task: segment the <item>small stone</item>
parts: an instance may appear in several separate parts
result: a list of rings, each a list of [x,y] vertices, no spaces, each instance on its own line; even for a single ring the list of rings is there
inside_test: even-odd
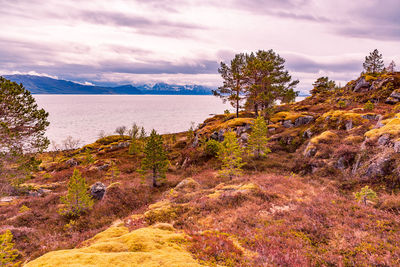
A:
[[[106,187],[103,183],[99,182],[97,182],[91,186],[90,191],[91,196],[95,199],[100,200],[102,199],[106,192]]]
[[[78,165],[78,161],[74,158],[72,158],[66,161],[66,163],[71,167],[77,166]]]
[[[313,133],[312,133],[311,129],[307,129],[305,132],[304,130],[303,137],[308,139],[312,137]]]
[[[377,119],[377,115],[373,114],[366,114],[362,115],[362,118],[369,120],[376,120]]]
[[[291,120],[287,120],[283,121],[283,126],[286,128],[290,128],[294,127],[294,125]]]
[[[243,142],[247,142],[249,137],[250,136],[246,133],[242,133],[244,134],[241,134],[240,138]]]
[[[353,128],[353,124],[351,120],[349,122],[348,120],[345,124],[345,129],[348,131],[352,129]]]

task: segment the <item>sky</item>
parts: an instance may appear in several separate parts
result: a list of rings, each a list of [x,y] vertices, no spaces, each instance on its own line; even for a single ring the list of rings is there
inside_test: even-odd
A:
[[[219,86],[223,83],[217,70],[221,61],[228,62],[238,53],[272,49],[286,60],[285,66],[293,77],[301,81],[296,89],[304,93],[310,90],[314,81],[321,76],[327,76],[342,85],[360,74],[365,57],[375,48],[382,52],[386,66],[393,60],[400,66],[400,0],[394,0],[230,0],[142,0],[94,0],[90,1],[74,0],[0,0],[0,74],[26,74],[41,75],[91,84],[129,84],[163,82],[181,84],[196,84],[212,86]]]

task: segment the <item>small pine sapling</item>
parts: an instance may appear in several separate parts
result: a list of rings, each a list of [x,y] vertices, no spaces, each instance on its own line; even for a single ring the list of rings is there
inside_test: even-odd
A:
[[[228,177],[231,179],[242,174],[242,169],[241,169],[244,164],[242,160],[243,149],[240,147],[236,137],[236,135],[233,131],[229,131],[224,134],[224,140],[218,153],[218,157],[222,163],[221,169],[219,173],[221,177]]]
[[[142,159],[141,169],[138,171],[144,175],[150,171],[151,172],[153,188],[159,186],[165,178],[167,169],[169,165],[169,162],[167,157],[167,153],[164,148],[163,140],[162,136],[158,135],[156,131],[153,129],[149,137],[145,146],[144,151],[145,156],[143,160]]]
[[[81,174],[78,169],[74,169],[73,174],[68,184],[68,191],[66,196],[61,196],[60,201],[65,205],[59,210],[59,214],[68,217],[77,217],[88,210],[92,208],[94,202],[89,193],[88,192],[88,187],[85,179]]]
[[[367,205],[367,201],[373,201],[377,199],[377,195],[376,192],[369,188],[369,186],[366,186],[362,188],[360,192],[356,192],[354,193],[354,197],[360,202],[361,202],[365,205]]]
[[[16,260],[19,256],[20,254],[18,250],[14,248],[14,243],[12,242],[13,236],[10,230],[6,230],[3,234],[0,234],[0,266],[14,267],[21,266],[21,262],[16,262]]]
[[[268,146],[268,142],[269,138],[267,138],[268,130],[266,123],[263,117],[262,116],[258,116],[252,128],[252,130],[249,136],[248,142],[248,146],[249,152],[253,153],[254,155],[257,159],[271,152],[271,151]]]

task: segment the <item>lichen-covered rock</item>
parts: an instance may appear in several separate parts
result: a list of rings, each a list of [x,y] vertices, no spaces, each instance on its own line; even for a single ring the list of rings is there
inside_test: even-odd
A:
[[[282,125],[286,128],[291,128],[295,126],[292,122],[291,120],[287,120],[283,121]]]
[[[295,125],[296,127],[308,124],[312,122],[313,120],[314,122],[314,117],[312,116],[302,116],[298,118],[295,121]]]
[[[392,173],[393,167],[392,165],[393,161],[392,155],[389,153],[384,153],[377,156],[367,163],[367,167],[368,166],[364,175],[370,178],[375,178],[384,176]]]
[[[316,155],[317,149],[314,145],[310,144],[312,143],[310,142],[305,149],[303,153],[304,156],[307,157],[312,157]]]
[[[90,191],[91,196],[95,199],[100,200],[102,199],[106,192],[106,187],[103,183],[99,182],[97,182],[91,186]]]
[[[360,89],[368,89],[370,87],[370,83],[366,81],[364,77],[363,77],[357,81],[353,90],[354,92],[358,92],[362,90]]]
[[[397,89],[393,91],[390,96],[386,99],[385,103],[393,105],[398,103],[399,101],[400,103],[400,89]]]
[[[192,178],[188,178],[183,180],[173,189],[176,191],[183,193],[189,193],[197,190],[200,188],[200,184],[193,179]]]

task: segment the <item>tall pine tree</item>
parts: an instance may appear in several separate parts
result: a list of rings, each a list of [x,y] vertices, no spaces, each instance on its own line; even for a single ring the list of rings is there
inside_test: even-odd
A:
[[[150,171],[152,176],[152,182],[154,188],[160,185],[161,180],[165,179],[166,173],[169,163],[166,152],[164,148],[162,136],[158,135],[156,131],[153,129],[147,141],[144,151],[145,156],[142,162],[140,172],[144,174]]]
[[[363,67],[366,72],[367,73],[376,74],[382,72],[384,67],[384,63],[382,57],[382,56],[376,48],[374,51],[370,53],[370,55],[365,57],[365,62],[363,63]]]
[[[280,100],[283,102],[293,102],[298,93],[293,90],[299,82],[298,80],[293,80],[284,66],[285,60],[272,50],[264,51],[265,50],[260,50],[255,53],[252,53],[247,56],[247,63],[245,72],[247,80],[247,86],[246,90],[247,98],[247,107],[252,106],[257,116],[259,110],[270,109],[275,105],[276,100]]]
[[[229,65],[221,61],[221,65],[218,71],[221,75],[223,79],[223,86],[219,87],[217,90],[213,90],[213,94],[222,98],[224,102],[229,101],[232,106],[236,109],[236,116],[239,117],[239,111],[241,107],[241,100],[243,99],[244,85],[245,79],[244,74],[244,70],[246,63],[245,56],[243,53],[235,55],[235,59],[232,59]]]

